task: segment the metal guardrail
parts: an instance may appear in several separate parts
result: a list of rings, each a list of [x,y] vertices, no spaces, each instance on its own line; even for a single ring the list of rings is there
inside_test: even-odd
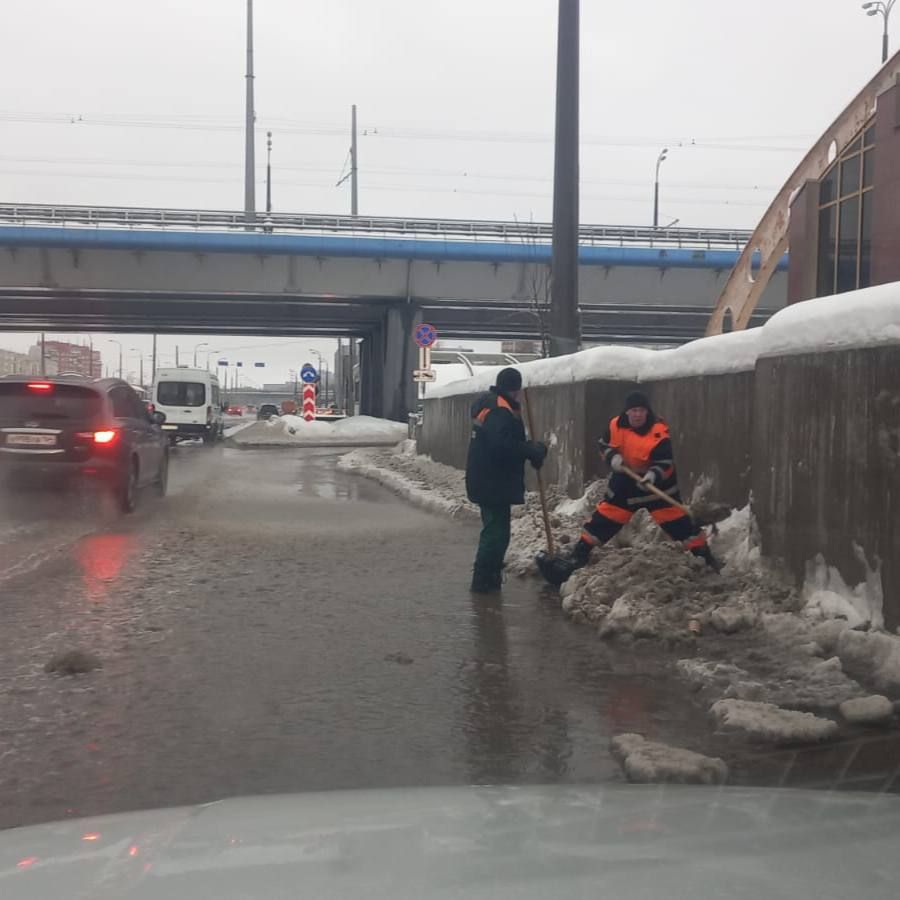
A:
[[[244,232],[248,230],[277,233],[320,234],[417,239],[550,243],[552,237],[552,225],[545,223],[379,217],[259,213],[249,225],[243,213],[226,211],[44,205],[0,203],[0,225],[143,229],[185,229]],[[578,238],[583,245],[671,247],[691,249],[715,249],[742,250],[752,233],[748,230],[637,227],[605,225],[581,225]]]

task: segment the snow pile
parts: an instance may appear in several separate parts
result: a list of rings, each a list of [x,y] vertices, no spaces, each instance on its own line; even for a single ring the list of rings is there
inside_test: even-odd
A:
[[[872,683],[876,689],[883,691],[894,696],[900,696],[900,640],[897,636],[878,632],[861,632],[847,628],[841,632],[837,640],[836,651],[845,669],[857,677]]]
[[[693,630],[731,634],[755,628],[762,613],[796,609],[796,593],[779,576],[760,569],[744,570],[727,565],[721,575],[714,574],[704,563],[665,538],[645,512],[640,512],[620,534],[618,542],[593,551],[591,564],[575,573],[561,590],[563,607],[576,621],[595,624],[604,638],[651,638],[677,642],[688,639]],[[718,553],[717,538],[711,544],[714,553]]]
[[[525,506],[514,507],[511,534],[511,541],[506,560],[507,571],[512,574],[538,576],[538,571],[534,559],[539,552],[547,550],[546,533],[538,493],[527,493]],[[550,523],[556,552],[564,555],[578,539],[583,525],[605,490],[605,479],[591,484],[582,497],[574,501],[552,488],[547,490]]]
[[[728,731],[740,731],[752,739],[780,743],[805,743],[825,740],[835,735],[838,729],[836,722],[809,713],[782,709],[772,704],[726,698],[712,705],[711,714],[721,728]]]
[[[748,505],[739,510],[733,510],[729,517],[717,525],[715,543],[717,556],[730,571],[746,572],[759,569],[761,557],[760,544],[757,526]]]
[[[409,501],[429,510],[454,517],[478,518],[478,510],[465,499],[465,477],[462,471],[436,462],[428,457],[415,455],[415,442],[407,439],[390,450],[355,450],[341,457],[336,465],[339,469],[353,472],[376,481]]]
[[[278,417],[273,417],[264,422],[256,423],[232,436],[235,443],[256,446],[291,446],[318,445],[322,446],[393,445],[408,435],[408,426],[402,423],[366,416],[357,416],[333,421],[307,421],[300,416],[285,415]]]
[[[813,655],[808,647],[801,645],[792,647],[767,644],[764,634],[759,636],[749,647],[737,648],[727,655],[734,662],[723,662],[701,658],[681,659],[676,665],[677,672],[689,682],[706,703],[717,699],[734,699],[764,702],[799,710],[834,709],[847,700],[859,697],[864,692],[859,684],[845,674],[839,658],[822,659]]]
[[[851,699],[840,704],[839,711],[846,721],[857,724],[887,724],[893,720],[894,712],[894,705],[888,698],[881,695],[874,695],[866,697]]]
[[[751,371],[760,357],[900,343],[900,283],[892,283],[827,298],[820,298],[792,305],[778,311],[763,327],[696,340],[676,349],[652,350],[614,346],[596,347],[566,356],[533,361],[519,366],[526,387],[569,383],[600,379],[644,382],[663,379]],[[496,368],[428,391],[429,398],[482,392],[491,385]]]
[[[621,765],[629,781],[641,783],[667,783],[716,785],[724,783],[728,776],[728,768],[722,759],[708,757],[691,751],[646,740],[642,735],[630,733],[613,737],[610,746],[611,754]]]
[[[802,593],[806,613],[814,618],[827,619],[845,619],[852,629],[865,625],[879,630],[884,627],[883,610],[883,594],[879,563],[874,570],[869,565],[863,549],[854,542],[853,547],[856,557],[863,564],[866,574],[866,580],[853,588],[848,587],[836,567],[828,567],[821,553],[807,563],[805,580]]]

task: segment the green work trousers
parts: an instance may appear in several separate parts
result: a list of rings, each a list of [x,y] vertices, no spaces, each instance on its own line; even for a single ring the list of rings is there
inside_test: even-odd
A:
[[[497,506],[480,505],[480,511],[483,525],[475,561],[475,573],[487,576],[499,576],[510,540],[511,507],[507,505]]]

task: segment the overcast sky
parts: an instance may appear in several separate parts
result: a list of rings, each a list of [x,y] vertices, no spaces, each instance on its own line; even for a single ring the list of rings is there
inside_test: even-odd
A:
[[[264,202],[265,131],[274,131],[274,206],[282,212],[348,212],[349,186],[335,187],[347,161],[351,103],[360,107],[360,212],[383,215],[549,220],[552,206],[552,149],[557,1],[540,0],[256,0],[257,183],[259,203]],[[651,218],[653,169],[661,147],[671,148],[661,176],[661,220],[694,226],[752,227],[803,153],[880,64],[881,19],[866,18],[857,0],[616,0],[582,0],[581,135],[581,220],[594,223],[648,224]],[[7,89],[0,104],[0,196],[5,201],[237,209],[243,205],[243,155],[245,0],[7,0],[3,5],[4,48],[0,68]],[[331,352],[334,343],[303,340],[286,346],[257,345],[280,376],[309,345]],[[0,345],[20,347],[25,336],[1,336]],[[257,346],[253,340],[219,339],[225,346]]]

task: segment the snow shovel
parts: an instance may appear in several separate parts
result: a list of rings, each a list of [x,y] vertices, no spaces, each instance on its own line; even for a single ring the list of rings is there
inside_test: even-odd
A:
[[[720,505],[708,507],[702,511],[692,509],[686,505],[676,500],[655,486],[642,481],[641,476],[629,467],[623,464],[619,470],[631,478],[645,490],[653,494],[670,505],[682,511],[694,521],[699,527],[711,526],[713,535],[718,533],[717,522],[721,521],[730,514],[728,508]],[[600,441],[602,446],[609,446]]]
[[[555,547],[549,517],[545,490],[541,470],[536,468],[536,476],[547,543],[548,552],[550,556],[555,556]],[[535,431],[533,421],[532,410],[527,395],[527,390],[523,388],[522,393],[527,419],[529,435],[531,440],[535,440]]]
[[[620,470],[631,478],[636,482],[645,490],[655,495],[674,507],[678,508],[688,516],[693,518],[693,514],[689,507],[676,500],[652,484],[644,482],[639,474],[626,465],[622,464]]]

